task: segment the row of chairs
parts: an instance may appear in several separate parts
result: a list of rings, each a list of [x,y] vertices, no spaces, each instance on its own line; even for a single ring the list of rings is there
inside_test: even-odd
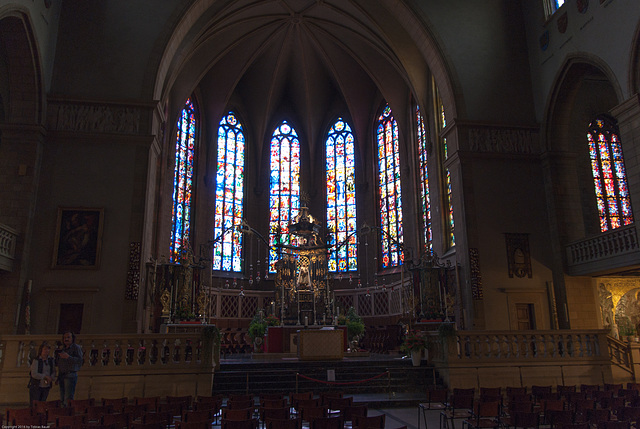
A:
[[[621,384],[582,385],[578,391],[577,386],[558,386],[554,389],[550,386],[532,386],[530,390],[525,387],[490,388],[470,389],[455,389],[450,397],[447,388],[435,388],[427,390],[427,401],[418,405],[418,427],[422,416],[426,427],[428,411],[439,411],[441,429],[453,427],[456,420],[463,420],[463,426],[474,427],[537,427],[541,424],[557,427],[561,426],[589,424],[596,426],[599,422],[624,421],[634,424],[640,419],[640,386],[630,382],[625,390]]]
[[[142,429],[166,429],[173,426],[177,429],[199,429],[220,423],[220,427],[229,429],[257,427],[261,423],[265,428],[300,429],[304,421],[311,428],[384,428],[385,415],[369,416],[367,404],[354,404],[352,397],[345,397],[339,392],[328,392],[316,397],[310,392],[287,395],[273,394],[258,395],[259,401],[255,403],[253,395],[231,395],[223,405],[222,395],[208,397],[200,396],[194,401],[191,396],[167,397],[161,401],[159,397],[141,398],[130,398],[103,399],[98,405],[93,398],[82,400],[72,400],[66,408],[60,407],[60,401],[35,402],[31,408],[7,410],[7,426],[53,426],[71,429],[119,429],[123,428]]]

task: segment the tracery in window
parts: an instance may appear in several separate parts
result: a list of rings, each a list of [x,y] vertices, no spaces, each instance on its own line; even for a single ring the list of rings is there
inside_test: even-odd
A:
[[[269,232],[269,242],[270,246],[269,257],[269,272],[275,272],[275,263],[279,258],[279,252],[273,247],[279,239],[281,244],[291,244],[291,237],[288,230],[288,225],[298,213],[300,208],[300,186],[299,182],[300,170],[300,143],[296,131],[284,120],[275,130],[272,136],[270,146],[270,186],[269,209],[270,213]]]
[[[213,270],[240,272],[242,268],[242,232],[230,228],[241,224],[243,217],[244,178],[244,158],[245,140],[242,125],[233,112],[229,112],[219,123],[217,143],[217,167],[215,194],[214,234],[215,242],[213,248]]]
[[[416,119],[419,156],[420,185],[421,195],[422,220],[423,234],[423,239],[424,251],[432,252],[431,208],[429,189],[428,159],[427,146],[427,139],[424,120],[419,106],[416,106]]]
[[[592,173],[600,222],[600,228],[603,232],[633,223],[633,217],[621,145],[616,124],[606,116],[598,116],[590,125],[587,133],[590,155]]]
[[[177,122],[177,133],[176,140],[172,205],[172,226],[169,258],[171,262],[179,262],[186,250],[190,248],[191,230],[191,217],[193,197],[194,162],[196,138],[196,132],[198,125],[198,116],[196,108],[192,100],[188,98]]]
[[[383,234],[381,234],[382,268],[387,268],[403,264],[403,251],[401,247],[403,242],[402,209],[402,198],[400,172],[398,132],[397,123],[388,104],[387,104],[378,119],[377,134],[378,162],[379,188],[380,223]]]
[[[357,238],[355,234],[356,230],[356,201],[355,178],[355,140],[351,128],[342,118],[338,118],[329,131],[326,142],[326,176],[327,198],[327,229],[329,233],[329,244],[333,246],[328,258],[329,272],[357,271]],[[348,243],[336,249],[336,245],[344,242],[349,237]]]

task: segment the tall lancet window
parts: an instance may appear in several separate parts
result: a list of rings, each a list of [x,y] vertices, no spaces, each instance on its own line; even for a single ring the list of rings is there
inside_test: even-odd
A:
[[[270,232],[269,237],[270,246],[269,261],[269,272],[275,272],[275,264],[279,257],[278,251],[273,247],[279,239],[281,244],[291,244],[288,225],[298,213],[300,208],[300,143],[296,131],[284,120],[275,130],[272,136],[270,146],[270,192],[269,205],[270,217],[269,228]]]
[[[627,182],[624,160],[617,127],[613,120],[604,116],[598,116],[589,126],[587,137],[589,146],[592,172],[600,222],[600,227],[603,232],[633,223],[633,216]]]
[[[329,244],[333,245],[328,260],[329,272],[336,272],[357,271],[357,238],[355,234],[356,230],[356,201],[355,178],[355,139],[350,127],[342,118],[338,118],[329,131],[326,142],[326,175],[327,197],[327,227],[330,239]],[[336,250],[336,245],[344,243],[349,238],[348,242]]]
[[[378,119],[377,134],[378,162],[380,221],[382,232],[381,236],[382,268],[394,267],[403,264],[403,251],[401,247],[403,240],[402,194],[401,190],[399,152],[398,131],[397,123],[388,104],[387,104]]]
[[[192,100],[188,98],[177,123],[177,131],[175,151],[174,180],[172,202],[172,226],[169,258],[171,262],[179,262],[186,250],[190,248],[193,193],[194,165],[196,134],[199,120],[197,110]]]
[[[424,250],[428,252],[432,251],[431,209],[429,190],[428,157],[427,148],[427,139],[424,120],[419,106],[416,106],[416,119],[419,156],[420,185],[421,195],[423,239]]]
[[[241,224],[243,217],[244,178],[244,160],[245,139],[242,125],[233,112],[229,112],[219,123],[217,143],[217,167],[215,197],[214,231],[213,264],[213,270],[238,272],[242,271],[242,233],[233,228]]]
[[[445,209],[446,222],[444,228],[447,247],[451,247],[455,246],[455,231],[453,197],[450,169],[443,166],[443,175],[442,179],[446,187],[446,191],[443,202]],[[436,115],[435,121],[437,128],[437,137],[440,144],[440,158],[442,165],[448,158],[448,149],[446,137],[443,136],[443,131],[446,126],[446,118],[444,105],[441,99],[434,79],[432,85],[434,96],[434,103]]]

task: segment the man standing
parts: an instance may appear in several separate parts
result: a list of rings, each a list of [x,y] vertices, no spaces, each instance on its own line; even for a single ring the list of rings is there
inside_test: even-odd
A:
[[[69,399],[74,399],[75,389],[77,382],[77,371],[81,368],[83,361],[83,355],[82,348],[75,343],[75,336],[72,332],[68,331],[63,334],[63,348],[56,353],[56,363],[59,371],[58,380],[60,388],[60,395],[62,406],[67,406]]]

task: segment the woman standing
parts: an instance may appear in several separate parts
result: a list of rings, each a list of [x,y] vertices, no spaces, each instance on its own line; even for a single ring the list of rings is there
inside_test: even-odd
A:
[[[33,400],[42,401],[46,401],[54,379],[55,377],[55,363],[53,358],[49,356],[51,347],[47,342],[43,342],[38,349],[38,356],[31,362],[31,379],[29,384],[30,404],[33,404]]]

